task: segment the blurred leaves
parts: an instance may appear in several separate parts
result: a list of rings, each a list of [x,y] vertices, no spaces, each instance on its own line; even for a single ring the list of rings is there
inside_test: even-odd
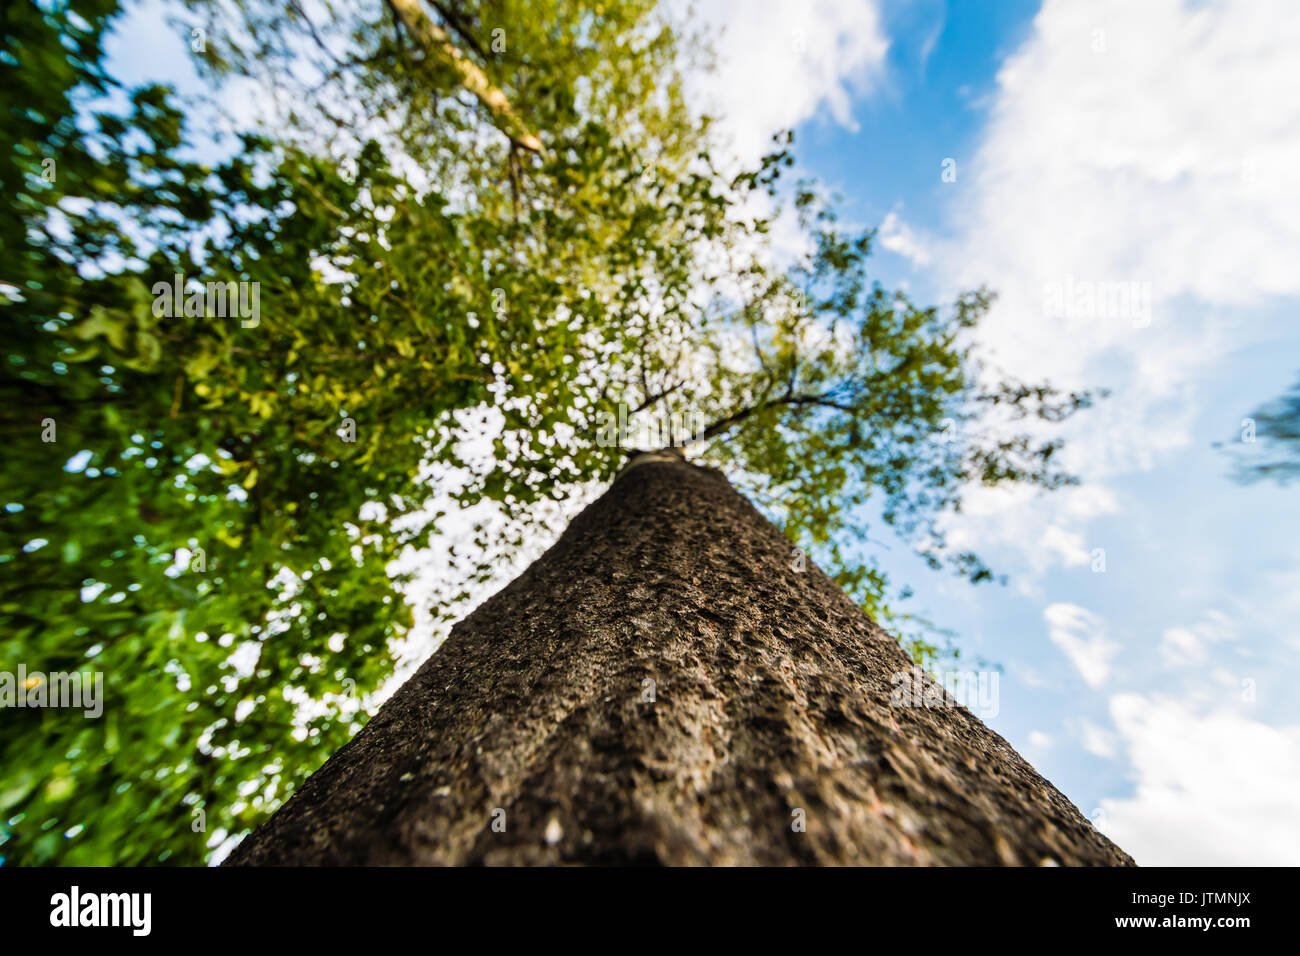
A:
[[[1300,478],[1300,380],[1285,393],[1253,411],[1242,420],[1239,437],[1230,447],[1218,442],[1218,447],[1229,447],[1234,461],[1234,477],[1243,484],[1271,481],[1283,486]]]

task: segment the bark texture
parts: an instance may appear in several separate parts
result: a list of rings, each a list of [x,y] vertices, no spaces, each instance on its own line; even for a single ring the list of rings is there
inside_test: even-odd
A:
[[[912,668],[904,651],[812,564],[795,571],[791,544],[716,472],[679,461],[654,460],[628,469],[529,570],[471,614],[357,736],[330,759],[285,806],[234,850],[230,864],[932,864],[1121,865],[1133,860],[1091,826],[1075,806],[974,715],[959,706],[895,706],[893,675]]]

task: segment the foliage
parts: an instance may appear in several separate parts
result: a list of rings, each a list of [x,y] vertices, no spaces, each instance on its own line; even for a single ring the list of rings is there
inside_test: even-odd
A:
[[[1282,486],[1300,478],[1300,381],[1284,394],[1252,412],[1243,423],[1242,444],[1237,448],[1235,478],[1244,483],[1253,483],[1270,479]]]

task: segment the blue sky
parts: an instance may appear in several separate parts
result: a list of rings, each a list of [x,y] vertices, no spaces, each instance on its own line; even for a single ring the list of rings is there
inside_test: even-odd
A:
[[[967,514],[949,530],[1009,577],[1008,586],[973,586],[927,570],[896,545],[883,563],[917,591],[916,607],[958,634],[964,651],[1003,664],[997,714],[987,720],[1141,864],[1300,864],[1300,705],[1290,684],[1300,651],[1300,489],[1234,483],[1220,442],[1234,442],[1244,417],[1300,376],[1300,183],[1300,17],[1285,1],[1229,4],[1210,0],[940,2],[698,0],[696,17],[719,31],[720,73],[696,79],[695,95],[718,111],[741,156],[753,160],[771,133],[792,125],[802,171],[841,194],[844,221],[880,228],[873,275],[927,303],[948,302],[957,291],[987,284],[1001,295],[979,340],[985,354],[1018,377],[1113,391],[1109,400],[1068,425],[1068,465],[1084,479],[1080,488],[1045,496],[973,494]],[[159,55],[171,36],[150,2],[110,48],[118,74],[134,82],[192,76],[182,53]],[[1149,298],[1150,314],[1052,314],[1044,292],[1069,282],[1130,283]],[[956,181],[940,179],[946,159],[955,160]]]

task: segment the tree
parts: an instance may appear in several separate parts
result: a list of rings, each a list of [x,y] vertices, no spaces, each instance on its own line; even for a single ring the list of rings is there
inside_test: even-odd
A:
[[[664,454],[635,456],[605,495],[583,512],[545,556],[456,627],[448,640],[350,743],[331,758],[280,811],[235,849],[231,864],[519,864],[523,863],[1115,865],[1133,863],[1001,739],[921,672],[901,649],[815,566],[794,563],[789,541],[735,492],[721,474]]]
[[[1270,480],[1284,486],[1300,477],[1300,382],[1296,382],[1289,391],[1254,411],[1242,421],[1240,438],[1243,445],[1236,455],[1236,478],[1244,484]],[[1246,446],[1260,449],[1254,455],[1248,455]]]
[[[0,77],[25,106],[3,114],[3,311],[4,526],[0,531],[0,626],[5,660],[106,675],[103,719],[47,710],[19,711],[0,728],[0,824],[6,858],[22,862],[196,862],[264,817],[365,721],[369,695],[389,676],[412,617],[393,560],[438,541],[444,515],[425,509],[437,479],[462,473],[459,501],[492,501],[521,525],[506,539],[475,528],[469,579],[487,580],[494,557],[536,530],[534,508],[615,476],[628,438],[608,420],[668,425],[696,415],[703,424],[686,435],[700,460],[725,466],[799,546],[822,560],[861,605],[892,626],[901,619],[897,593],[860,541],[878,513],[929,558],[980,581],[993,577],[976,556],[946,549],[940,519],[958,508],[967,481],[1063,484],[1051,441],[1035,442],[1016,430],[1022,417],[1063,418],[1092,399],[1006,381],[974,361],[970,345],[989,296],[975,292],[948,310],[921,308],[865,279],[871,235],[844,236],[812,188],[795,190],[812,251],[791,269],[765,253],[772,212],[755,212],[754,197],[781,198],[779,178],[793,164],[788,137],[758,169],[724,174],[709,147],[708,124],[682,102],[677,36],[648,0],[573,10],[564,2],[312,4],[249,1],[194,4],[208,32],[197,54],[216,77],[242,71],[280,95],[282,109],[208,165],[189,155],[186,117],[165,89],[125,90],[102,70],[101,39],[119,9],[114,0],[77,0],[64,6],[7,6]],[[462,447],[492,417],[491,460],[477,461]],[[908,645],[924,661],[937,651],[919,634]]]

